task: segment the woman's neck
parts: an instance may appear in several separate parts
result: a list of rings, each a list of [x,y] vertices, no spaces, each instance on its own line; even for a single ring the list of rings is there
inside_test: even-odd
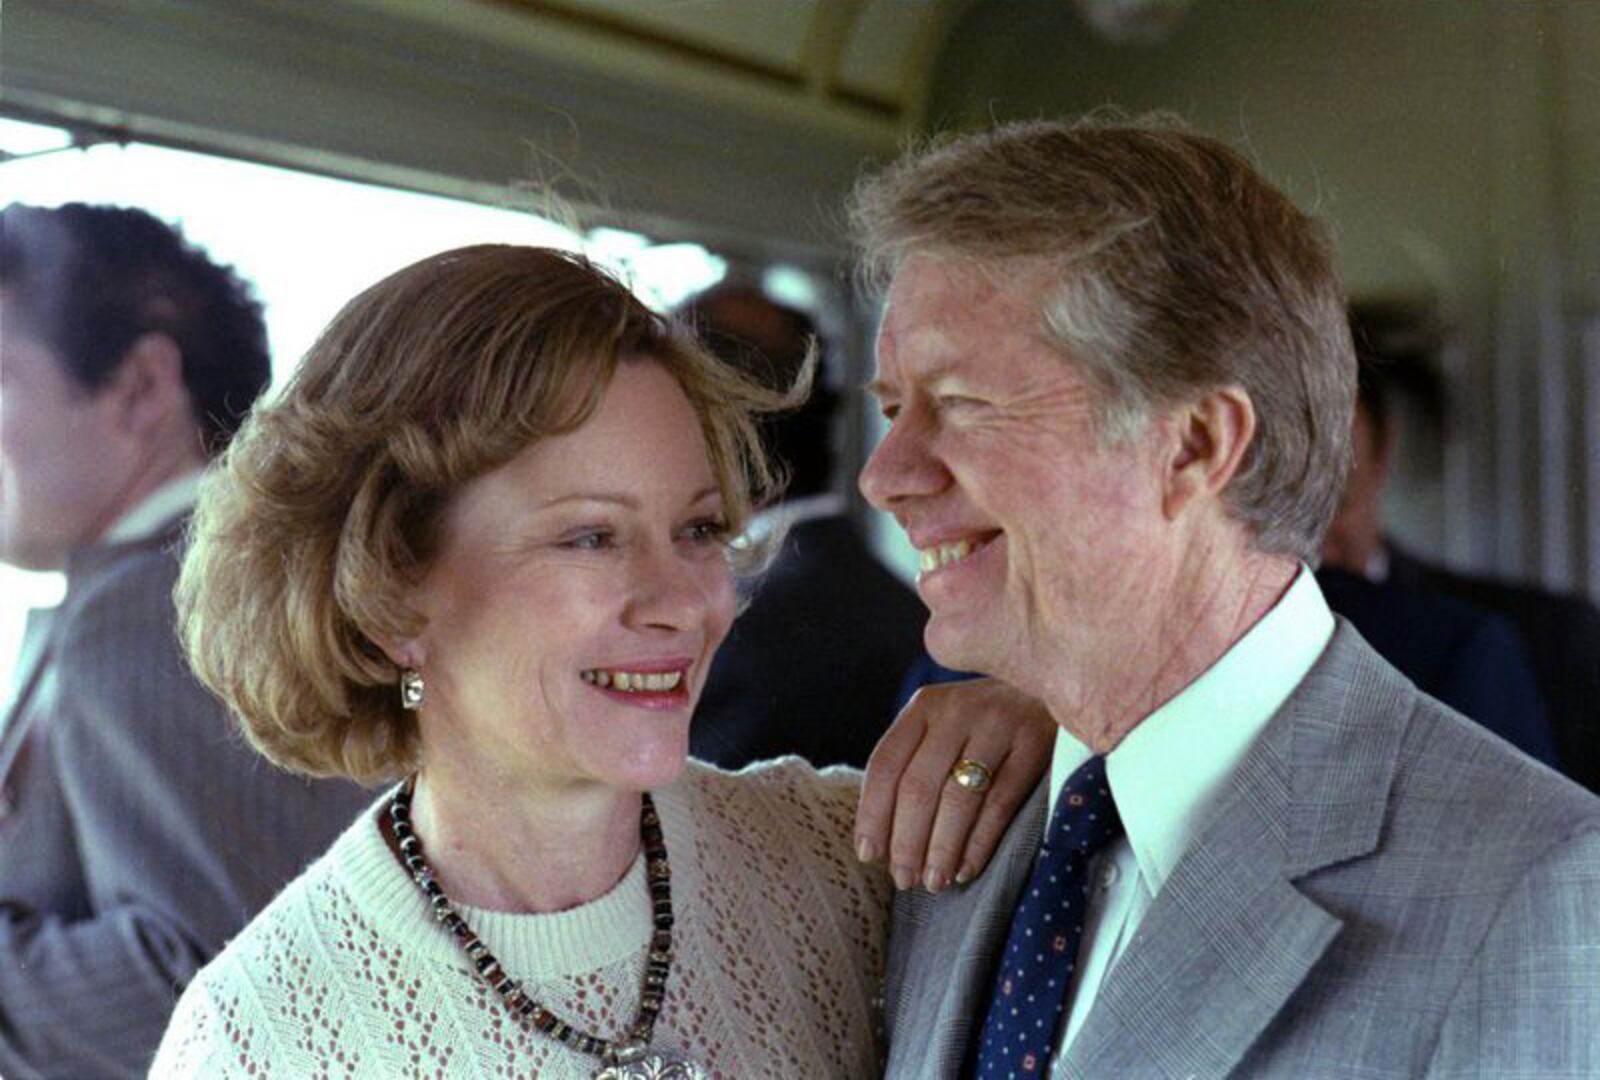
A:
[[[411,817],[426,856],[447,893],[460,904],[498,911],[555,913],[604,896],[625,875],[640,851],[640,795],[595,784],[566,788],[559,792],[480,776],[462,784],[445,769],[425,769],[418,777]]]

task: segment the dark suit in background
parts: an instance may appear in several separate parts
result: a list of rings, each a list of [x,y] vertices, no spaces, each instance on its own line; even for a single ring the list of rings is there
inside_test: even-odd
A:
[[[1505,617],[1517,630],[1539,686],[1554,737],[1556,756],[1562,770],[1589,789],[1600,794],[1600,610],[1580,596],[1556,593],[1537,587],[1456,573],[1415,558],[1389,544],[1389,579],[1398,583],[1423,584]]]
[[[1349,620],[1372,647],[1424,692],[1478,722],[1542,763],[1557,767],[1554,744],[1534,675],[1514,629],[1507,621],[1432,588],[1393,581],[1377,583],[1334,567],[1317,571],[1318,582],[1331,609]]]
[[[834,423],[841,396],[828,385],[815,326],[808,314],[770,299],[759,285],[734,277],[686,301],[679,312],[719,359],[782,391],[788,391],[817,352],[811,395],[792,410],[761,419],[764,450],[788,481],[781,501],[767,513],[793,524],[772,566],[743,592],[750,601],[713,663],[691,731],[691,754],[728,768],[793,752],[818,765],[864,765],[876,741],[894,718],[900,681],[919,652],[926,611],[913,592],[874,557],[864,538],[845,514],[845,499],[834,492]]]
[[[754,588],[750,608],[739,617],[714,662],[691,732],[691,754],[729,768],[791,752],[799,754],[816,765],[843,764],[861,766],[896,713],[901,679],[921,651],[926,610],[913,593],[872,555],[851,522],[841,515],[800,522],[790,530],[778,559]]]
[[[148,540],[81,549],[68,560],[68,593],[56,613],[33,624],[18,683],[21,689],[0,732],[0,1074],[8,1079],[144,1076],[182,985],[290,879],[324,849],[370,798],[362,789],[342,782],[310,782],[276,769],[245,744],[222,705],[194,681],[179,653],[171,598],[181,533],[175,524]]]

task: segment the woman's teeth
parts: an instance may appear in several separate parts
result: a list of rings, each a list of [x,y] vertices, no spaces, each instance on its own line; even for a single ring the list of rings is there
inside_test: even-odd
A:
[[[668,672],[638,673],[601,669],[588,669],[581,672],[583,681],[592,685],[627,692],[663,692],[675,690],[679,686],[684,674],[681,670]]]
[[[919,550],[921,572],[926,573],[968,557],[977,547],[969,540],[961,540],[953,543],[941,544],[933,548]]]

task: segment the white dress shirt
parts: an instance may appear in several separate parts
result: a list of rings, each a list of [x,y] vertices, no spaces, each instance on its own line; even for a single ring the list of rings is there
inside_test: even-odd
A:
[[[1100,987],[1135,933],[1152,902],[1204,823],[1227,781],[1268,722],[1303,679],[1332,638],[1335,622],[1310,569],[1303,566],[1284,596],[1254,627],[1197,679],[1135,726],[1106,758],[1107,778],[1126,832],[1092,864],[1092,892],[1066,1019],[1058,1034],[1054,1072],[1059,1075],[1064,1050],[1076,1036],[1095,1001]],[[1050,812],[1069,775],[1093,754],[1090,748],[1062,729],[1056,740],[1050,780]]]

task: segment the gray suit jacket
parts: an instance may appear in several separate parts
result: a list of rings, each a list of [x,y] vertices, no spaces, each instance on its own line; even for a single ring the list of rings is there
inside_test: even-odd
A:
[[[1152,905],[1101,990],[1064,1063],[1071,1077],[1436,1077],[1551,1078],[1600,1076],[1600,800],[1415,689],[1341,621],[1328,649],[1251,749],[1223,799]],[[958,1077],[983,1015],[1014,901],[1029,874],[1043,824],[1047,785],[1042,785],[1009,831],[988,872],[970,887],[933,897],[916,890],[897,899],[888,978],[889,1077],[923,1080]]]
[[[274,768],[244,744],[222,706],[186,672],[174,634],[172,600],[179,535],[175,525],[158,538],[81,552],[68,564],[68,595],[46,625],[34,626],[24,655],[20,691],[0,731],[0,1075],[12,1080],[41,1076],[81,1078],[144,1075],[181,986],[284,884],[325,848],[369,798],[353,784],[306,782]]]

